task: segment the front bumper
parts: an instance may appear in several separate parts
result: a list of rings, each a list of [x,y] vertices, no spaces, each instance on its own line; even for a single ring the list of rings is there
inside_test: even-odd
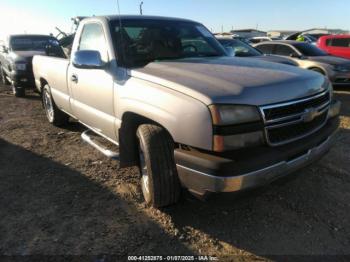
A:
[[[330,78],[330,82],[331,81],[333,85],[337,86],[338,85],[350,85],[350,72],[345,73],[337,72],[333,72],[333,73]]]
[[[208,193],[231,192],[236,192],[266,185],[277,179],[285,176],[313,163],[325,155],[329,150],[334,141],[335,133],[339,125],[338,111],[328,122],[323,128],[311,136],[288,145],[277,147],[271,147],[265,146],[260,148],[243,150],[231,154],[215,155],[203,152],[191,152],[179,149],[175,151],[175,156],[179,177],[182,185],[197,195],[203,196]]]
[[[34,88],[35,86],[34,76],[32,72],[24,71],[14,71],[12,72],[11,73],[10,78],[13,85],[17,87],[30,88]]]

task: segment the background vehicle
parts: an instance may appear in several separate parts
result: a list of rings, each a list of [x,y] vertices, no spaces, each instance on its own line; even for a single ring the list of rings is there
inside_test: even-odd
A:
[[[286,38],[285,40],[297,40],[300,35],[302,35],[304,37],[305,41],[306,42],[310,44],[316,45],[317,39],[317,37],[313,36],[313,35],[302,32],[298,32],[300,33],[297,33],[287,37]]]
[[[281,40],[280,38],[262,37],[254,37],[247,40],[253,44],[256,44],[261,42],[272,41]]]
[[[317,46],[328,53],[332,55],[345,58],[350,59],[350,35],[327,35],[329,36],[324,36],[319,39],[317,43]]]
[[[147,203],[157,207],[173,204],[179,199],[181,185],[197,195],[204,197],[209,193],[238,191],[263,185],[292,172],[318,159],[329,150],[334,132],[337,128],[340,104],[332,100],[332,87],[328,80],[319,74],[284,65],[240,58],[227,57],[224,49],[203,25],[189,20],[141,16],[110,16],[84,19],[77,30],[70,59],[35,56],[33,62],[36,86],[42,94],[43,102],[49,122],[56,125],[66,124],[69,116],[76,118],[92,131],[119,146],[121,167],[138,165],[140,169],[142,192]],[[109,156],[111,151],[103,150],[85,134],[84,139]]]
[[[239,36],[239,35],[232,34],[226,35],[228,34],[214,34],[214,35],[218,40],[221,39],[233,39],[238,40],[245,43],[250,45],[252,44],[247,38]]]
[[[272,55],[265,55],[257,49],[248,44],[243,42],[239,40],[227,38],[218,38],[218,41],[226,48],[231,48],[234,52],[233,56],[238,57],[243,57],[256,59],[263,60],[269,62],[273,62],[278,63],[295,66],[299,65],[290,59]]]
[[[313,45],[304,42],[288,41],[279,41],[275,42],[271,42],[261,43],[254,46],[265,54],[270,54],[282,56],[291,58],[302,68],[315,71],[327,76],[334,85],[342,85],[340,84],[348,85],[350,82],[350,60],[342,58],[332,56],[320,49]]]
[[[3,84],[12,84],[13,92],[16,96],[21,97],[25,95],[25,88],[32,87],[34,86],[34,78],[32,70],[32,59],[34,55],[38,54],[58,56],[63,56],[62,50],[59,46],[57,41],[54,37],[43,35],[10,35],[7,40],[0,48],[0,71]]]

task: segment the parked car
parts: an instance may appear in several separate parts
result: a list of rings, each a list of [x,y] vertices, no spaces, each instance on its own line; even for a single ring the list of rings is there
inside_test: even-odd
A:
[[[63,56],[63,51],[59,48],[57,40],[53,37],[44,35],[10,35],[7,39],[0,47],[0,70],[1,80],[3,84],[11,84],[15,96],[20,97],[25,96],[25,88],[35,87],[32,69],[32,57],[37,54],[42,54],[58,56]]]
[[[247,44],[251,45],[252,43],[246,38],[238,35],[234,35],[233,33],[233,35],[219,34],[214,34],[214,36],[218,39],[233,39],[238,40]]]
[[[339,123],[340,103],[333,100],[332,86],[328,80],[320,74],[285,65],[227,57],[225,51],[208,29],[201,24],[190,20],[142,16],[109,16],[89,18],[81,21],[73,43],[72,55],[69,59],[35,56],[33,62],[36,87],[41,92],[48,121],[55,125],[67,125],[68,115],[77,119],[92,131],[119,146],[120,167],[137,165],[140,169],[142,191],[146,202],[156,207],[166,206],[178,202],[182,185],[194,194],[203,197],[216,192],[234,192],[264,185],[301,168],[320,158],[329,150]],[[106,155],[117,156],[96,142],[85,132],[82,138]]]
[[[281,38],[273,37],[254,37],[247,40],[249,41],[249,42],[253,44],[256,44],[262,42],[270,41],[274,41],[281,40]]]
[[[291,35],[287,36],[284,40],[297,40],[300,35],[302,35],[307,43],[311,44],[316,45],[317,40],[322,36],[326,34],[315,33],[317,34],[314,34],[309,32],[313,30],[311,29],[309,29],[309,30],[297,32]]]
[[[278,56],[270,55],[265,55],[257,49],[248,44],[245,43],[239,40],[227,38],[218,38],[218,41],[226,48],[228,48],[232,50],[232,51],[231,55],[237,57],[244,57],[254,59],[263,60],[269,62],[273,62],[278,63],[295,66],[299,65],[291,59]]]
[[[313,45],[309,44],[305,42],[289,41],[279,41],[275,42],[271,42],[261,43],[254,46],[265,54],[270,54],[282,56],[291,58],[302,68],[315,71],[320,73],[324,75],[329,78],[331,82],[335,85],[346,85],[350,84],[350,60],[329,55],[329,54],[320,49]]]
[[[317,46],[328,53],[332,55],[345,58],[350,59],[350,35],[327,35],[329,36],[324,36],[319,39],[317,43]]]

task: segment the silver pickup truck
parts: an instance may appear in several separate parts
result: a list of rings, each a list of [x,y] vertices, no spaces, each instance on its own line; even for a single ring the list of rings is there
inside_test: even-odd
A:
[[[224,49],[202,24],[188,20],[145,16],[110,16],[86,18],[82,21],[75,36],[70,59],[35,56],[33,62],[36,87],[41,93],[48,120],[58,126],[67,124],[69,116],[77,119],[90,130],[118,146],[121,167],[139,166],[142,190],[146,202],[156,207],[166,206],[178,202],[182,187],[199,196],[204,197],[211,193],[240,191],[264,185],[293,172],[317,160],[328,152],[339,123],[340,103],[333,100],[331,84],[322,75],[286,65],[227,57]]]

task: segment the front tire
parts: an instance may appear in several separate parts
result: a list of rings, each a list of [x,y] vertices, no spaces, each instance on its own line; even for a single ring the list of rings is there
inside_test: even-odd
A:
[[[1,68],[1,64],[0,66],[0,73],[1,83],[4,85],[9,85],[10,83],[6,77],[5,71],[4,73],[2,66]]]
[[[168,206],[177,203],[180,197],[181,189],[174,158],[174,143],[168,132],[161,127],[156,125],[146,124],[148,125],[141,125],[137,131],[137,136],[139,140],[140,152],[140,163],[141,185],[144,198],[147,204],[156,208]]]
[[[56,105],[53,99],[51,94],[49,85],[45,85],[42,92],[42,98],[43,104],[46,114],[48,121],[53,125],[58,127],[63,126],[67,124],[69,120],[69,116],[60,110]]]
[[[14,85],[12,85],[12,91],[15,97],[25,97],[25,90],[26,89],[17,87]]]

